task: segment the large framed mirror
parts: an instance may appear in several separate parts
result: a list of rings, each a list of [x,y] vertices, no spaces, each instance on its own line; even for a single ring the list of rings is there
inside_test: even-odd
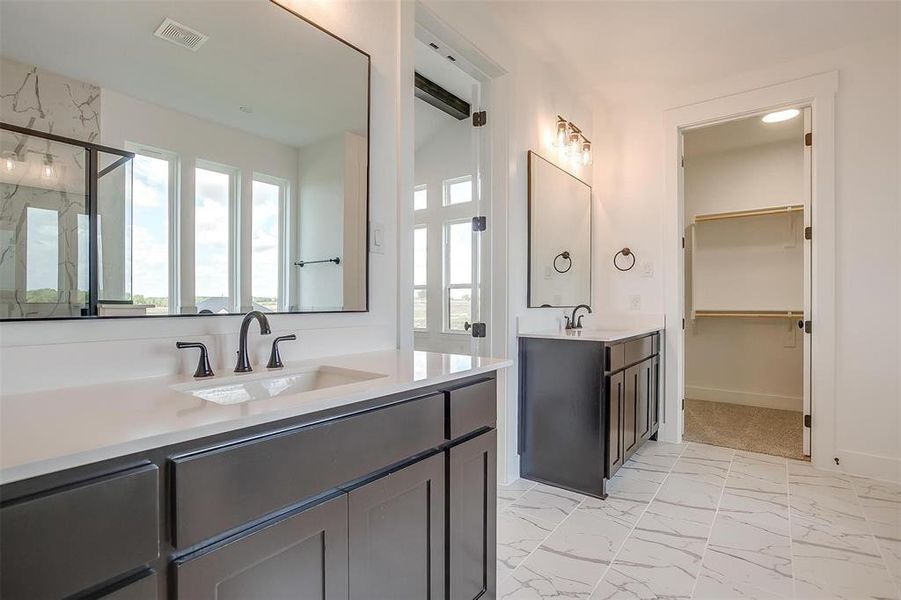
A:
[[[368,311],[369,55],[278,4],[267,0],[204,1],[200,0],[4,0],[0,8],[0,320],[230,314],[255,309],[270,312]]]
[[[537,154],[530,151],[528,157],[529,254],[528,277],[528,307],[570,307],[591,302],[591,186]]]

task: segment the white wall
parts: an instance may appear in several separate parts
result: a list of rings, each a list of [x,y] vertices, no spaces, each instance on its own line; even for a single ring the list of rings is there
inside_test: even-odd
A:
[[[339,0],[326,3],[313,0],[293,0],[285,3],[300,14],[368,52],[372,56],[370,205],[371,220],[384,225],[384,253],[370,255],[370,313],[311,315],[271,315],[273,333],[298,333],[298,342],[282,345],[281,352],[285,360],[394,348],[397,340],[396,313],[397,268],[396,257],[398,90],[397,68],[398,54],[399,5],[395,3],[361,3]],[[211,348],[214,369],[221,371],[232,368],[240,316],[217,316],[213,317],[172,317],[93,321],[0,323],[0,393],[7,394],[82,384],[191,372],[197,359],[175,350],[174,343],[180,339],[198,339]],[[251,334],[252,357],[257,363],[267,359],[270,339]]]
[[[648,260],[661,266],[665,250],[662,244],[664,229],[677,226],[664,220],[665,110],[827,71],[839,70],[839,88],[835,102],[836,192],[836,297],[835,452],[843,468],[901,479],[901,381],[898,374],[901,355],[897,341],[901,332],[901,275],[898,265],[901,254],[897,232],[901,221],[899,193],[899,149],[901,145],[899,40],[895,38],[851,47],[739,75],[728,80],[670,92],[657,98],[628,100],[614,106],[596,105],[595,126],[600,133],[594,165],[596,190],[602,198],[602,233],[599,237],[600,257],[609,255],[626,240],[638,253],[639,261]],[[653,278],[603,271],[597,288],[602,310],[625,309],[630,294],[641,294],[643,308],[663,313],[663,275],[658,268]],[[814,390],[813,411],[816,420],[816,394]]]
[[[591,169],[562,160],[551,146],[558,114],[575,122],[594,142],[591,106],[580,100],[578,92],[570,82],[562,80],[557,70],[540,57],[512,42],[505,34],[503,23],[494,22],[490,17],[474,19],[470,3],[427,1],[425,6],[448,26],[457,32],[506,73],[492,81],[489,91],[488,125],[492,141],[492,214],[496,223],[500,215],[507,220],[506,232],[492,231],[495,240],[501,235],[506,253],[492,256],[493,278],[505,280],[504,284],[493,290],[492,326],[506,329],[501,343],[489,349],[492,355],[517,359],[517,323],[521,317],[555,325],[562,314],[561,309],[527,309],[527,151],[532,150],[569,170],[581,179],[591,182]],[[499,479],[513,479],[519,476],[519,460],[517,452],[518,394],[517,369],[515,365],[501,374],[500,385],[504,392],[499,408]],[[597,215],[598,197],[594,194],[595,219]]]

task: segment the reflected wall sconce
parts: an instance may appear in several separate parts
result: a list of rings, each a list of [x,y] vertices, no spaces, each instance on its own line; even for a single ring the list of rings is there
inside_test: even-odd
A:
[[[591,142],[585,137],[580,128],[570,121],[559,115],[558,114],[553,145],[566,155],[571,160],[580,162],[584,165],[589,165],[592,163]]]

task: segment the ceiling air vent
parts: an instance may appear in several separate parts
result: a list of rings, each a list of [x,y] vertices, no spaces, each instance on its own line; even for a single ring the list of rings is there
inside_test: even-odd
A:
[[[174,44],[192,51],[197,51],[210,37],[196,30],[182,24],[170,18],[166,18],[154,33],[155,36]]]

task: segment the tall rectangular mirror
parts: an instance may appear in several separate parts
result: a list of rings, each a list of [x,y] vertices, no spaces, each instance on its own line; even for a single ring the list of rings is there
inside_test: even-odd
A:
[[[591,303],[591,186],[535,153],[530,151],[528,155],[529,199],[529,240],[528,307],[568,307]]]
[[[368,311],[369,55],[270,0],[134,0],[126,2],[99,0],[4,0],[0,8],[0,320],[119,316],[229,314],[255,309],[270,312]]]

